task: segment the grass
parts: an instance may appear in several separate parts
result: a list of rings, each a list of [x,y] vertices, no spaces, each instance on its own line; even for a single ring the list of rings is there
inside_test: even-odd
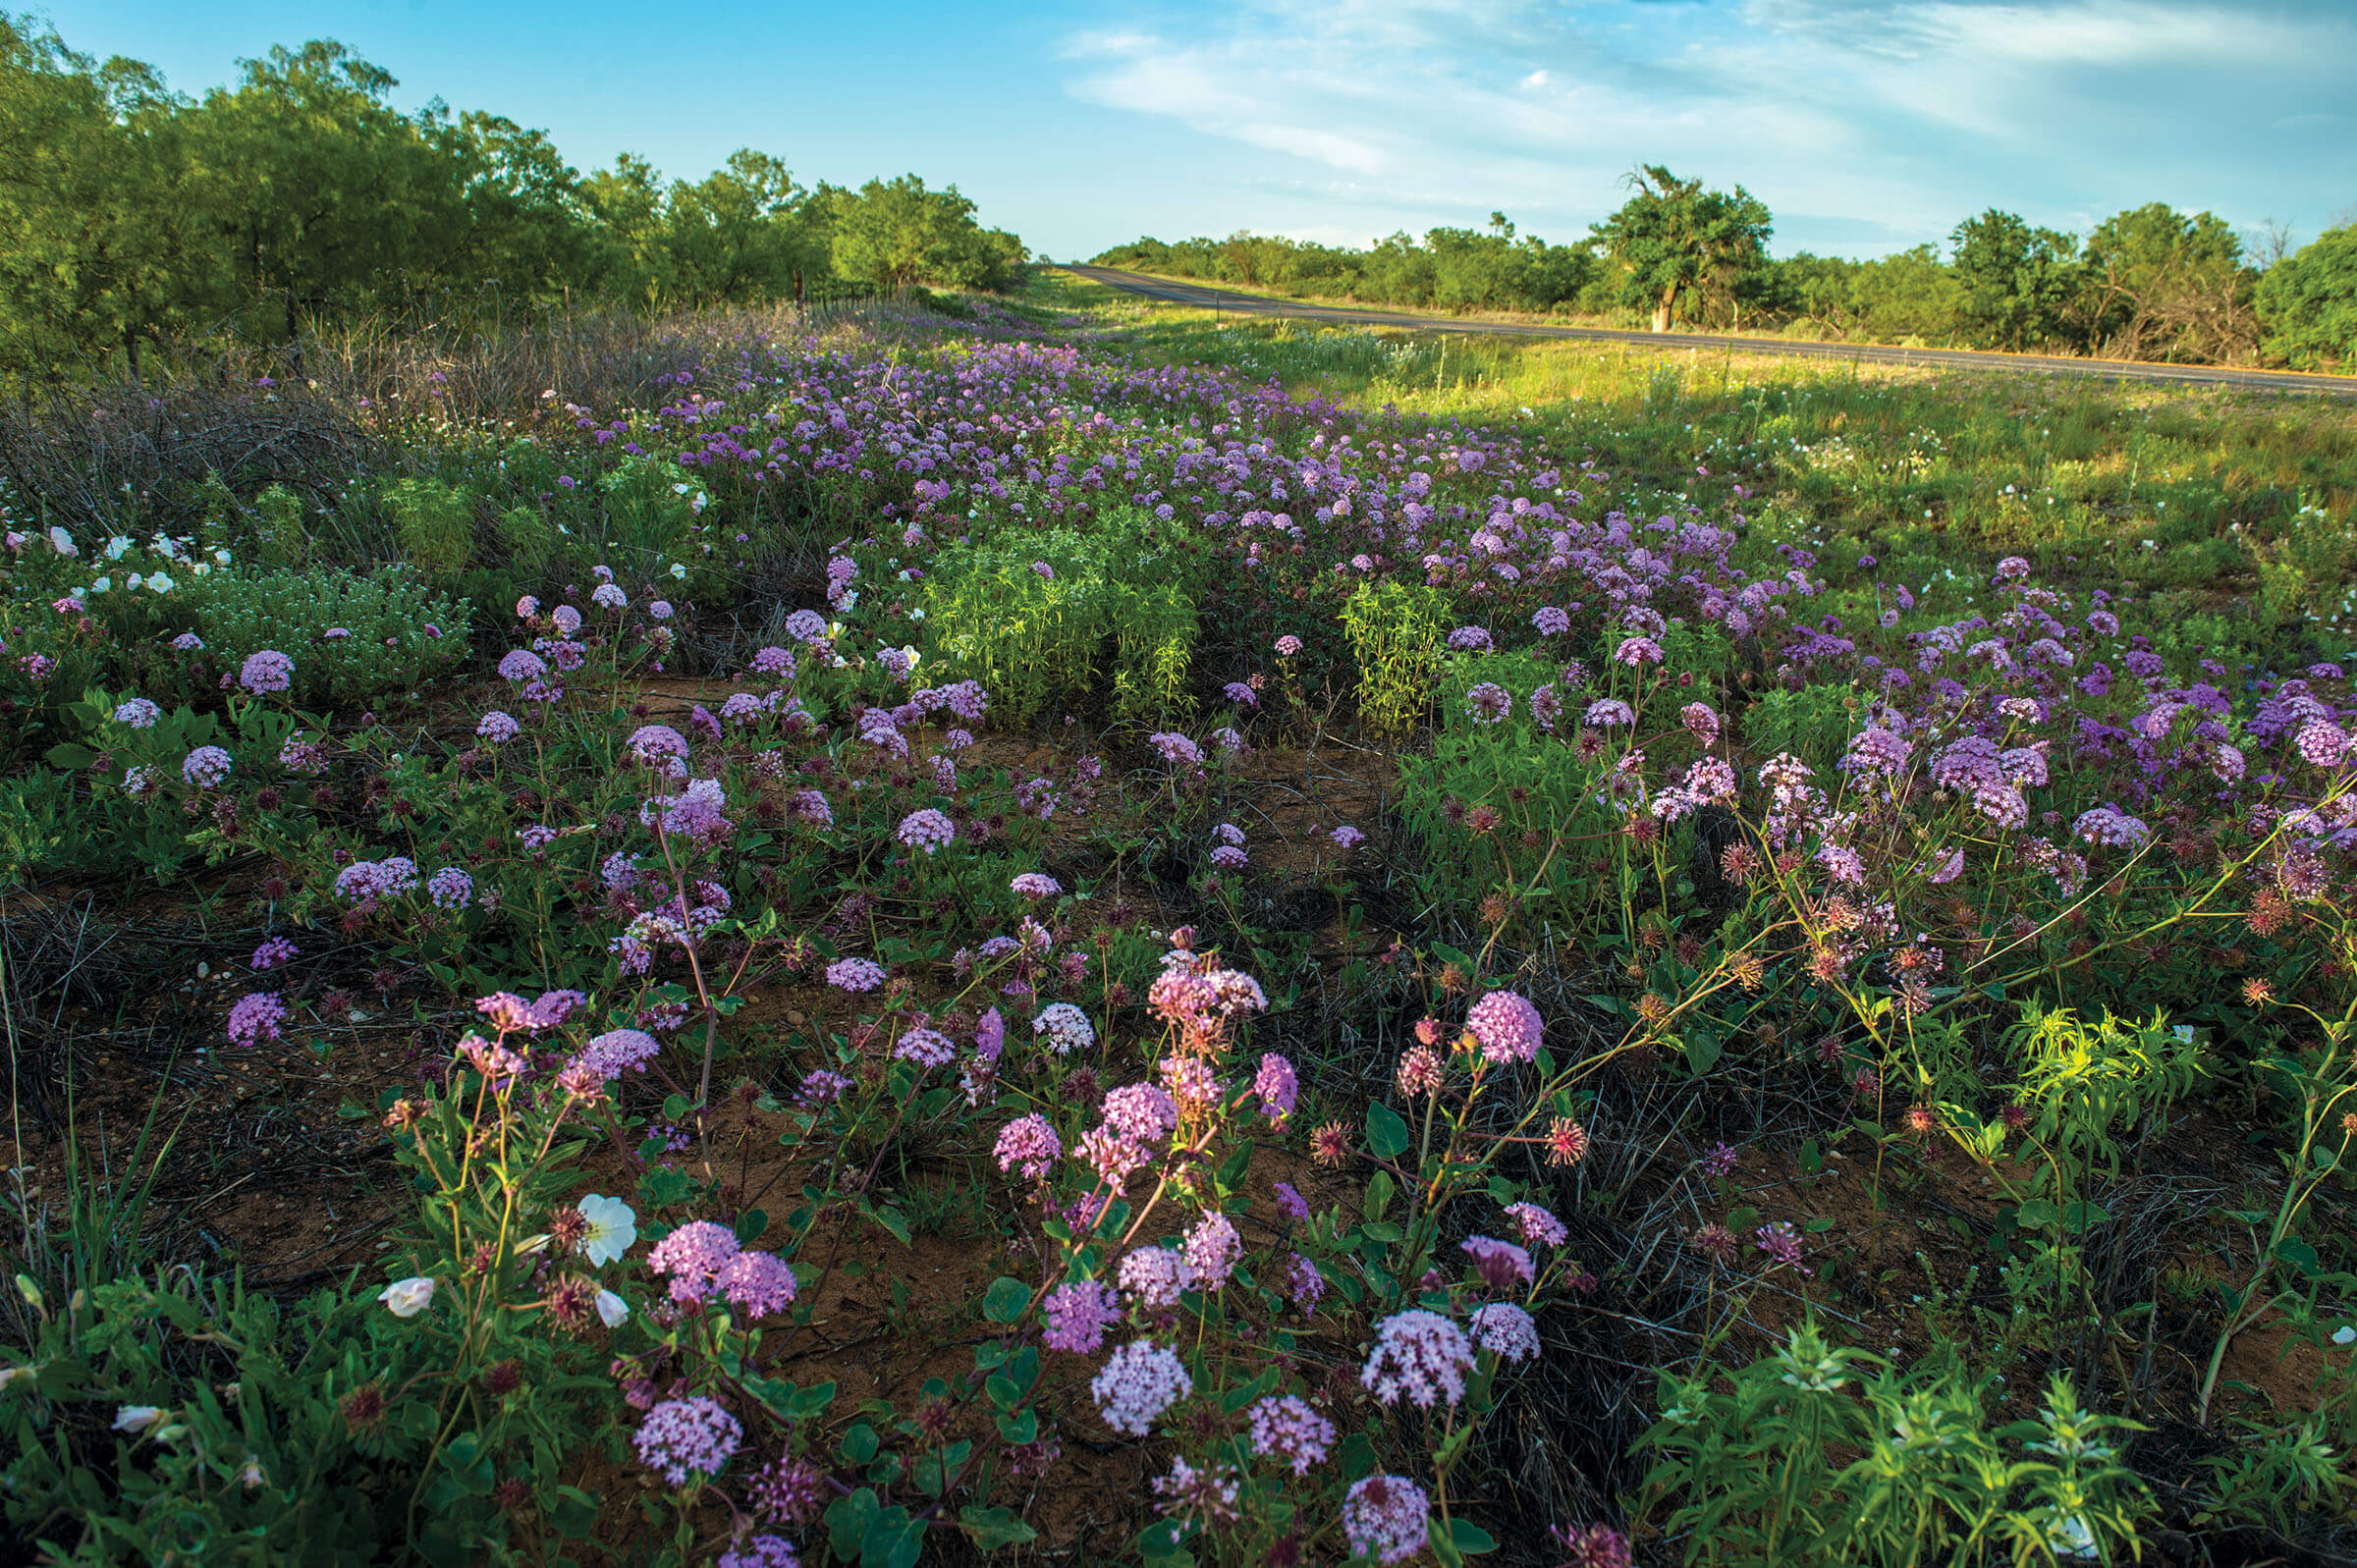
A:
[[[1716,501],[1740,484],[1755,528],[1822,553],[1834,576],[1903,582],[1919,594],[1935,575],[2019,553],[2063,580],[2144,595],[2171,595],[2170,607],[2249,648],[2346,656],[2357,633],[2357,406],[2334,401],[2223,389],[2107,385],[2059,376],[1856,363],[1837,366],[1734,353],[1239,319],[1140,301],[1068,273],[1036,278],[1029,297],[1092,317],[1099,330],[1151,359],[1218,365],[1404,418],[1512,426],[1553,451],[1589,452],[1620,481],[1649,487],[1662,510]],[[1858,576],[1858,556],[1878,562]]]

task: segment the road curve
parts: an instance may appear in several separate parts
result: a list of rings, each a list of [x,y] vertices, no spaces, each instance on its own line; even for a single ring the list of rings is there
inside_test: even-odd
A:
[[[1074,264],[1063,268],[1078,277],[1162,302],[1245,315],[1279,316],[1333,324],[1490,335],[1625,343],[1656,349],[1747,352],[1823,359],[2081,376],[2119,382],[2156,382],[2357,398],[2357,377],[1972,351],[1939,350],[1708,334],[1671,333],[1475,320],[1439,315],[1308,303],[1160,278],[1115,268]]]

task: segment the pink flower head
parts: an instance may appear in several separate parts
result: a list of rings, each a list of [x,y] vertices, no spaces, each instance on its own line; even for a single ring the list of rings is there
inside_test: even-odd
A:
[[[1206,1212],[1185,1234],[1184,1255],[1188,1266],[1194,1272],[1202,1288],[1216,1291],[1223,1287],[1242,1253],[1242,1241],[1233,1222],[1217,1210]]]
[[[660,1045],[652,1035],[633,1028],[619,1028],[593,1037],[576,1060],[594,1072],[600,1079],[609,1082],[619,1078],[625,1070],[640,1070],[659,1054]]]
[[[1277,638],[1274,647],[1279,655],[1289,658],[1301,653],[1303,645],[1301,639],[1294,634],[1287,633]]]
[[[675,1301],[689,1305],[701,1302],[709,1293],[721,1271],[742,1250],[733,1230],[716,1222],[699,1220],[683,1225],[655,1243],[646,1257],[650,1267],[671,1279],[669,1293]]]
[[[1019,1170],[1029,1180],[1042,1180],[1062,1152],[1061,1140],[1045,1116],[1033,1112],[1010,1123],[999,1135],[994,1150],[1002,1172]]]
[[[1535,1006],[1519,994],[1497,990],[1484,996],[1468,1010],[1467,1027],[1479,1043],[1485,1058],[1494,1063],[1526,1062],[1533,1059],[1543,1038],[1543,1022]]]
[[[1460,1248],[1473,1262],[1476,1271],[1492,1290],[1503,1292],[1530,1284],[1535,1276],[1533,1260],[1525,1248],[1490,1237],[1475,1235],[1461,1243]]]
[[[1456,1324],[1435,1312],[1418,1307],[1387,1318],[1378,1323],[1376,1342],[1362,1370],[1361,1382],[1385,1405],[1395,1404],[1403,1396],[1419,1408],[1428,1409],[1438,1400],[1453,1405],[1463,1397],[1465,1373],[1473,1367],[1475,1358],[1470,1340]]]
[[[183,773],[186,782],[200,788],[211,788],[220,784],[232,772],[233,762],[230,753],[217,745],[204,745],[192,750],[183,762]]]
[[[775,1255],[764,1251],[743,1251],[729,1259],[717,1271],[714,1281],[725,1298],[750,1319],[766,1316],[783,1310],[795,1300],[798,1284],[791,1267]]]

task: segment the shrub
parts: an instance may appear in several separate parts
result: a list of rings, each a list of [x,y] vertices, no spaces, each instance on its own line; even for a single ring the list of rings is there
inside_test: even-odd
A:
[[[466,654],[468,603],[436,593],[399,569],[385,568],[365,575],[340,569],[218,572],[205,579],[195,600],[198,631],[214,660],[233,670],[247,655],[270,648],[293,658],[296,701],[360,701],[385,692],[411,689],[456,666]]]
[[[1138,514],[1124,511],[1086,531],[1060,529],[947,549],[926,584],[925,608],[933,654],[958,676],[978,679],[989,689],[1005,723],[1021,726],[1087,693],[1110,649],[1116,714],[1127,720],[1148,720],[1191,707],[1188,679],[1199,629],[1192,568]]]
[[[449,576],[464,569],[473,549],[475,498],[467,491],[428,478],[401,478],[385,485],[383,501],[393,519],[399,545],[409,561],[431,575]]]
[[[1404,735],[1423,714],[1451,622],[1448,597],[1437,588],[1388,579],[1360,584],[1343,607],[1343,617],[1358,669],[1360,721],[1376,735],[1395,738]]]

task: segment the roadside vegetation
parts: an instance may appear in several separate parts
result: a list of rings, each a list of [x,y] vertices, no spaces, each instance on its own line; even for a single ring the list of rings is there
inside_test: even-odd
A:
[[[1397,233],[1361,250],[1243,233],[1166,243],[1149,237],[1103,252],[1098,263],[1302,297],[1473,313],[1522,313],[1613,326],[1761,333],[1813,340],[2019,351],[2188,363],[2264,364],[2322,371],[2357,365],[2357,226],[2336,226],[2297,249],[2279,230],[2245,236],[2211,212],[2184,213],[2161,201],[2118,212],[2081,237],[2045,229],[1997,208],[1960,221],[1946,241],[1869,260],[1767,252],[1774,226],[1767,206],[1739,187],[1726,193],[1662,167],[1632,172],[1629,198],[1589,236],[1563,244],[1523,234],[1501,212],[1483,229],[1436,228],[1419,237]]]

